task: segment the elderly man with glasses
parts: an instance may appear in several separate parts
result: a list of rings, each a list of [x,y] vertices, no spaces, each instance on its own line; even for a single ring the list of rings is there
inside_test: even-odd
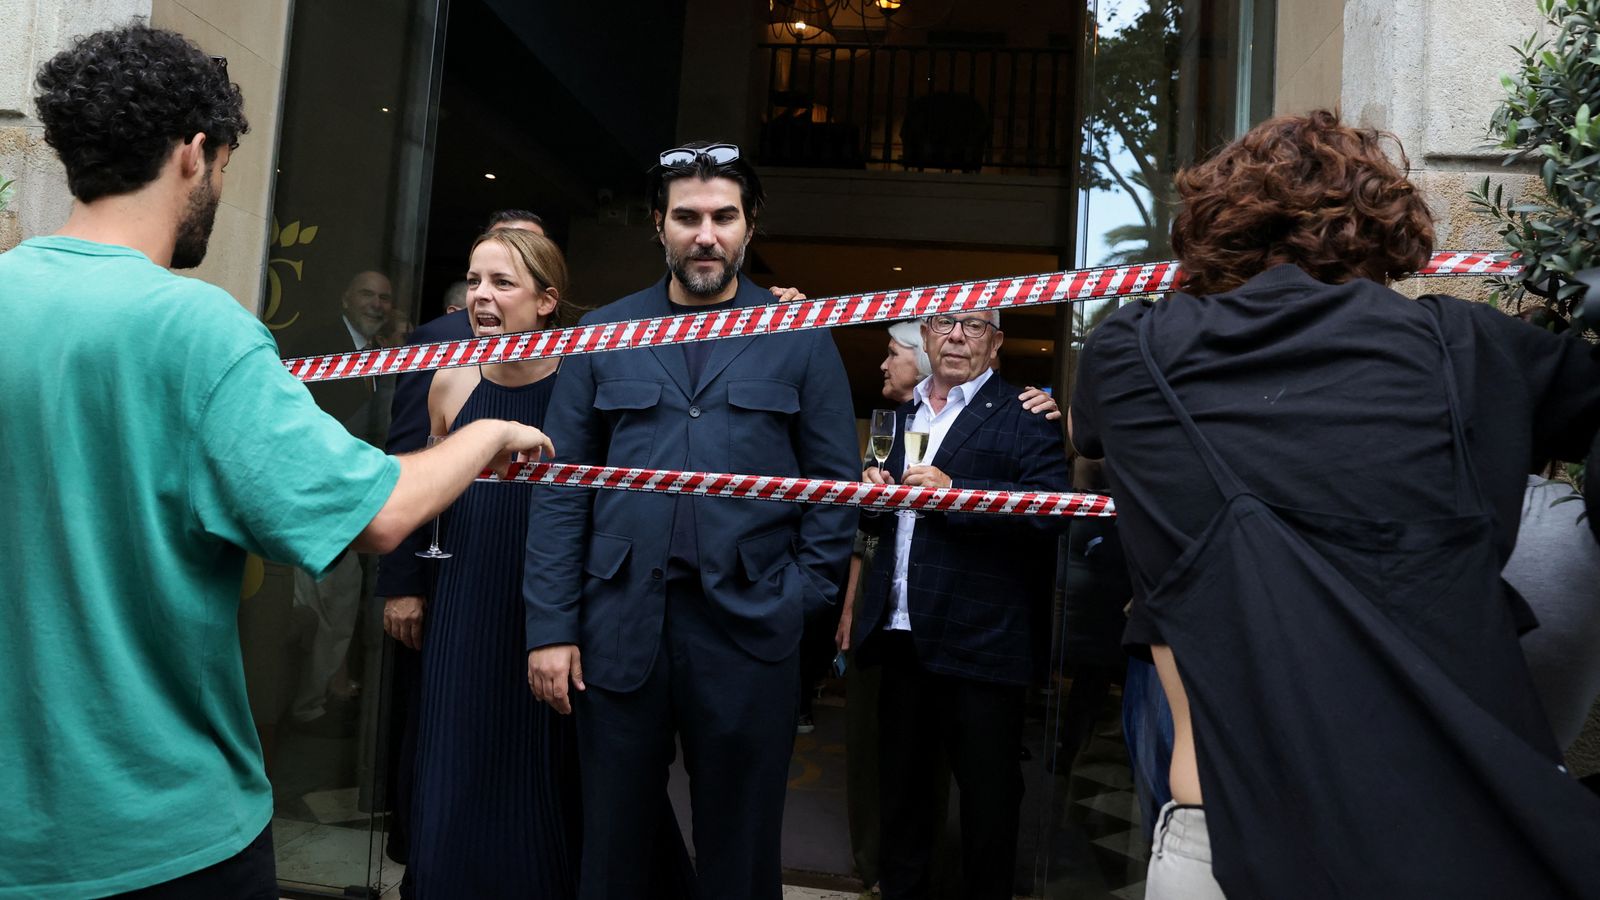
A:
[[[530,687],[559,712],[576,714],[585,815],[580,890],[583,899],[655,897],[649,861],[661,837],[654,817],[638,814],[659,804],[679,741],[690,778],[696,871],[700,900],[778,900],[782,893],[779,845],[796,718],[800,639],[805,618],[832,605],[846,567],[857,516],[850,508],[547,487],[535,495],[524,581]],[[801,331],[566,358],[546,421],[565,461],[637,467],[849,479],[858,463],[854,416],[842,361],[828,332]],[[773,297],[739,273],[763,201],[759,178],[731,145],[696,145],[666,152],[651,177],[650,199],[667,272],[657,283],[585,316],[585,324],[764,305]]]
[[[1052,564],[1058,522],[1042,518],[953,513],[862,515],[861,529],[881,536],[880,553],[853,631],[860,664],[881,667],[879,760],[882,827],[879,874],[885,900],[929,895],[932,854],[943,819],[930,814],[934,796],[927,788],[942,745],[959,790],[964,898],[1011,898],[1022,788],[1019,758],[1027,683],[1035,669],[1030,626],[1047,597],[1038,590],[1037,567]],[[1004,340],[996,312],[932,315],[921,326],[933,373],[916,386],[911,400],[899,406],[896,443],[883,469],[867,468],[863,480],[920,486],[1029,491],[1066,491],[1070,485],[1060,424],[1031,413],[990,365]]]

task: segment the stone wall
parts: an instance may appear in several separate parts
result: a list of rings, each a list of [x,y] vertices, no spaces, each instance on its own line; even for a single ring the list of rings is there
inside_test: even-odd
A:
[[[1502,96],[1500,74],[1513,70],[1517,59],[1512,49],[1543,25],[1533,0],[1506,3],[1493,0],[1345,0],[1341,103],[1347,120],[1394,133],[1410,157],[1413,180],[1422,188],[1434,215],[1439,249],[1504,249],[1487,220],[1471,209],[1466,193],[1487,175],[1513,196],[1538,186],[1531,169],[1506,169],[1487,132],[1490,117]],[[1443,292],[1480,299],[1488,295],[1483,279],[1433,279],[1406,286],[1412,292]]]

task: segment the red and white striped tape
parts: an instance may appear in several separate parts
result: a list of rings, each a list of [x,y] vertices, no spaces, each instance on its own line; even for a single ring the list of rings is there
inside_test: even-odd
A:
[[[879,485],[856,481],[660,470],[553,463],[514,463],[504,481],[710,497],[851,506],[883,510],[906,510],[1040,516],[1109,517],[1116,515],[1111,497],[1081,493],[1023,492]],[[490,473],[479,475],[479,481],[503,481]]]
[[[505,362],[520,361],[756,335],[916,318],[939,313],[1013,308],[1171,291],[1181,276],[1175,261],[983,280],[644,319],[284,360],[292,375],[306,383]],[[1480,252],[1442,251],[1434,254],[1418,276],[1512,275],[1521,267],[1506,255]]]

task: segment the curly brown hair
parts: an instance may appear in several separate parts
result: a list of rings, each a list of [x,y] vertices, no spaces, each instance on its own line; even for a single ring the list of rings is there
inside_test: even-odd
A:
[[[56,150],[65,168],[70,192],[83,203],[134,191],[154,180],[175,146],[198,133],[206,134],[205,157],[209,165],[223,145],[237,149],[239,137],[248,131],[240,89],[228,79],[224,60],[209,56],[180,34],[137,23],[84,36],[43,64],[38,72],[36,106],[46,142]]]
[[[1341,283],[1360,277],[1382,283],[1418,270],[1431,255],[1434,238],[1433,220],[1419,193],[1406,176],[1410,164],[1394,135],[1341,124],[1337,111],[1317,110],[1307,115],[1278,117],[1260,124],[1203,163],[1179,172],[1175,178],[1181,206],[1172,226],[1172,245],[1181,263],[1184,291],[1203,294],[1230,290],[1274,265],[1290,262],[1324,283]],[[1398,167],[1384,154],[1382,141],[1393,140],[1401,161]]]

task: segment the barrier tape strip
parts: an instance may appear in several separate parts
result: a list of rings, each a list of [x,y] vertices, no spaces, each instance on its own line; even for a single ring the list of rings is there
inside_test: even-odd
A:
[[[939,313],[1014,308],[1171,291],[1181,276],[1176,261],[1105,267],[939,285],[609,323],[603,323],[444,342],[288,359],[283,362],[294,377],[306,383],[486,364],[539,359],[866,323],[918,318]],[[1513,275],[1521,268],[1506,254],[1441,250],[1416,275],[1420,276]]]
[[[504,480],[488,472],[479,476],[478,481],[530,483],[734,499],[746,499],[848,506],[895,511],[904,510],[1038,516],[1111,517],[1116,514],[1110,497],[1083,493],[1028,492],[879,485],[862,482],[792,477],[746,475],[550,463],[513,463]]]

